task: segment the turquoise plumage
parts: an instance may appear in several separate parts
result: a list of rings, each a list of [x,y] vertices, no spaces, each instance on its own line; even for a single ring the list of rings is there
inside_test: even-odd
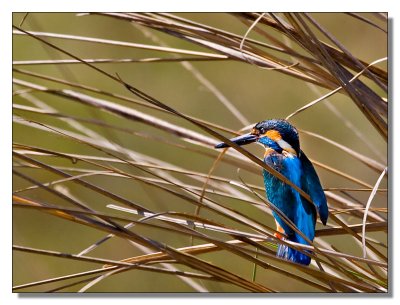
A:
[[[313,241],[315,234],[315,229],[317,210],[323,224],[326,224],[328,216],[328,208],[326,198],[316,172],[312,164],[304,153],[300,148],[298,132],[290,123],[285,120],[276,120],[271,120],[263,121],[255,125],[251,133],[237,137],[230,140],[240,145],[245,145],[254,142],[262,144],[265,148],[264,162],[271,167],[283,175],[302,190],[309,194],[315,206],[304,198],[293,188],[263,169],[264,184],[268,200],[287,217],[308,240]],[[309,244],[305,238],[292,229],[282,217],[276,211],[272,211],[277,225],[277,230],[276,237],[305,245]],[[311,258],[307,255],[288,246],[283,244],[278,244],[277,256],[281,258],[305,265],[310,264]],[[224,143],[219,143],[215,148],[229,147]]]

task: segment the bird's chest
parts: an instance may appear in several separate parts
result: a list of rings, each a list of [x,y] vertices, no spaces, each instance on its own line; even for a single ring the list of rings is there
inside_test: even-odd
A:
[[[291,155],[278,153],[274,151],[266,151],[264,158],[264,162],[271,167],[283,175],[293,183],[300,187],[301,171],[301,165],[300,160],[296,157]],[[264,182],[268,199],[273,202],[277,199],[290,199],[290,197],[296,196],[297,192],[293,188],[271,174],[265,170],[263,170]]]

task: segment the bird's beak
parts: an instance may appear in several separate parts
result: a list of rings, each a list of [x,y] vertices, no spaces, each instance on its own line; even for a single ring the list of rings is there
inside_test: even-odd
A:
[[[258,136],[250,133],[249,133],[231,139],[229,140],[241,146],[244,145],[246,145],[255,142],[258,138]],[[216,145],[215,144],[215,148],[224,148],[229,147],[229,145],[223,142]]]

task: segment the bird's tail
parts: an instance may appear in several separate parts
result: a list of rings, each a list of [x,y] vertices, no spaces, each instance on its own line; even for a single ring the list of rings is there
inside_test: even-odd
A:
[[[279,243],[277,253],[276,252],[277,257],[278,257],[301,264],[305,265],[309,265],[311,261],[311,258],[307,255],[287,246]],[[310,251],[306,251],[304,252],[308,252]]]

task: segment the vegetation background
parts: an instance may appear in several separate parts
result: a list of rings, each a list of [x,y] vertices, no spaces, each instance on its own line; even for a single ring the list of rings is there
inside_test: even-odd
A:
[[[310,59],[315,55],[308,53],[289,35],[257,20],[260,14],[185,13],[169,15],[130,14],[15,13],[13,17],[14,32],[13,45],[14,77],[13,124],[14,160],[13,191],[15,195],[13,217],[13,280],[15,291],[182,292],[204,291],[215,292],[277,291],[288,292],[387,291],[387,223],[388,219],[387,176],[383,178],[371,203],[367,228],[367,258],[378,263],[356,260],[363,257],[361,226],[365,209],[373,187],[387,163],[387,141],[352,99],[343,90],[291,117],[290,121],[301,131],[301,147],[314,162],[328,197],[331,216],[328,226],[332,231],[316,238],[317,247],[351,255],[352,259],[319,255],[322,264],[303,268],[278,260],[272,255],[276,246],[273,241],[250,245],[248,240],[227,249],[226,241],[237,239],[236,235],[185,226],[171,225],[168,221],[120,212],[108,208],[109,204],[135,206],[171,218],[197,221],[253,234],[273,234],[274,221],[263,199],[261,167],[232,149],[224,155],[213,149],[216,137],[181,116],[188,116],[226,137],[243,132],[243,128],[268,118],[284,118],[337,87],[332,71]],[[308,15],[339,41],[352,56],[368,64],[387,56],[387,20],[384,14],[313,13]],[[111,216],[140,221],[129,230],[139,237],[121,235],[109,239],[84,254],[85,258],[62,256],[52,251],[77,255],[110,233],[119,234],[106,218]],[[155,252],[168,245],[169,256],[140,261],[139,267],[93,273],[105,263]],[[387,90],[378,84],[387,70],[387,61],[382,60],[374,65],[379,82],[364,74],[359,79],[377,95],[387,99]],[[213,241],[222,242],[216,249],[186,257],[173,249],[207,244]],[[173,114],[138,98],[121,81],[138,89],[178,112]],[[305,20],[319,40],[334,45],[305,15],[293,17],[296,21]],[[108,76],[37,39],[42,39],[87,62],[103,60],[92,65],[108,72]],[[203,36],[199,28],[212,33],[201,37],[209,45],[200,45],[183,38]],[[229,182],[247,183],[262,197]],[[258,158],[263,154],[260,146],[245,147]],[[216,35],[217,30],[237,34],[230,42],[226,33]],[[387,115],[375,104],[380,117],[387,123]],[[290,15],[274,14],[290,24]],[[223,46],[229,47],[231,58],[225,56]],[[126,225],[128,221],[114,218],[115,223]],[[256,59],[274,67],[260,66]],[[347,228],[352,225],[358,226],[353,233]],[[18,28],[31,32],[34,37],[22,32]],[[350,69],[354,75],[363,69]],[[327,229],[318,223],[318,230]],[[288,73],[295,70],[298,76]]]

